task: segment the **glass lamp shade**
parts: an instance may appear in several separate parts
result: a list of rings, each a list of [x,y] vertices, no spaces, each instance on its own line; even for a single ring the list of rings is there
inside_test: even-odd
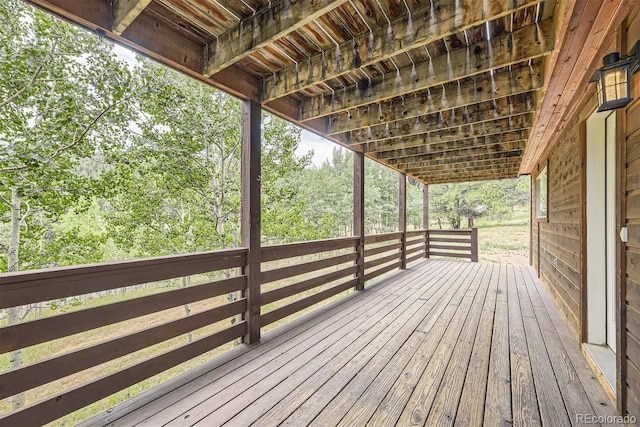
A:
[[[619,61],[619,54],[609,54],[604,60],[605,66],[598,70],[595,77],[597,85],[598,104],[599,104],[598,112],[606,111],[624,107],[632,100],[630,88],[630,61]]]

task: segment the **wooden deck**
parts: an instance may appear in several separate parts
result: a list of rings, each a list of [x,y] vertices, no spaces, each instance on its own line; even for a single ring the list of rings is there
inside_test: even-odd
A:
[[[142,425],[265,426],[288,425],[296,426],[469,425],[565,426],[579,425],[595,416],[613,415],[615,409],[589,368],[576,341],[530,267],[519,267],[491,264],[427,260],[418,263],[375,286],[321,311],[284,331],[266,336],[260,345],[239,347],[207,368],[133,400],[89,422],[117,426]]]

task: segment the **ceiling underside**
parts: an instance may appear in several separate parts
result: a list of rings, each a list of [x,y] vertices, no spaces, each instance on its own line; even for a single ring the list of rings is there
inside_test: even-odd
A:
[[[544,57],[553,51],[553,0],[125,0],[38,0],[34,3],[242,97],[257,99],[267,108],[322,135],[423,182],[437,183],[517,177],[544,86]]]

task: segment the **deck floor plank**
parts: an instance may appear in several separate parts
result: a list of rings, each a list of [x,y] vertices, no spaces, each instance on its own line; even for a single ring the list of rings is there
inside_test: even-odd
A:
[[[433,260],[415,262],[407,270],[390,276],[339,303],[335,303],[289,326],[265,335],[262,343],[249,346],[241,345],[228,355],[204,366],[199,374],[163,386],[89,421],[89,425],[136,426],[179,425],[277,426],[284,425],[326,427],[330,426],[437,425],[480,426],[579,425],[576,414],[613,415],[615,409],[588,366],[578,343],[531,267]]]
[[[137,410],[111,422],[109,426],[116,427],[140,424],[153,426],[165,419],[170,418],[174,406],[182,406],[182,401],[188,397],[194,401],[198,396],[194,394],[206,387],[213,387],[221,389],[251,373],[277,357],[281,357],[293,348],[309,340],[320,340],[334,332],[339,328],[340,320],[349,316],[365,319],[372,314],[375,304],[388,300],[389,296],[395,293],[394,289],[382,287],[369,289],[362,297],[360,304],[340,305],[329,310],[321,312],[316,316],[293,330],[286,331],[269,340],[265,340],[261,345],[247,348],[246,352],[241,353],[242,363],[238,364],[235,358],[206,372],[201,376],[156,399],[149,402]],[[414,274],[442,274],[433,266],[427,266],[422,270],[414,272],[406,278],[409,284]],[[399,280],[397,284],[400,289],[406,289]],[[205,397],[210,394],[204,391]],[[104,419],[110,420],[111,416]],[[277,348],[277,352],[272,351]]]
[[[451,321],[450,326],[437,349],[435,355],[430,361],[398,419],[387,418],[386,422],[407,426],[414,425],[424,425],[442,383],[448,380],[445,376],[452,358],[456,354],[455,350],[461,337],[465,335],[465,331],[478,325],[473,323],[475,308],[473,302],[484,301],[486,288],[489,282],[485,279],[488,267],[479,269],[471,282],[479,282],[480,286],[471,286],[459,306],[457,315]],[[375,421],[372,425],[378,425]],[[443,389],[448,390],[448,386]]]
[[[394,406],[391,400],[404,401],[408,400],[411,392],[442,338],[458,308],[459,304],[467,290],[465,286],[455,287],[455,293],[451,299],[442,303],[443,310],[434,322],[426,322],[416,333],[426,333],[423,343],[414,353],[406,355],[397,365],[393,365],[374,380],[374,381],[348,411],[337,425],[346,427],[356,425],[365,425],[380,408]],[[451,277],[459,279],[466,277],[469,273],[469,269],[460,269]],[[404,393],[390,392],[393,387]],[[318,427],[321,427],[322,423],[318,421]],[[398,406],[400,412],[403,406]]]
[[[481,425],[483,421],[487,387],[494,319],[500,282],[500,271],[499,266],[494,266],[492,273],[492,281],[479,322],[477,333],[471,354],[459,402],[456,402],[455,424],[461,426],[470,426]]]
[[[434,318],[438,313],[438,303],[443,301],[447,294],[453,294],[453,287],[448,285],[447,280],[443,278],[431,286],[426,288],[424,292],[417,300],[425,302],[406,324],[392,332],[389,340],[378,345],[370,344],[336,372],[331,372],[325,367],[325,375],[315,375],[312,382],[308,381],[303,383],[287,398],[281,401],[265,414],[256,425],[272,425],[277,424],[298,426],[310,424],[335,396],[335,390],[343,390],[363,370],[371,375],[377,375],[394,355],[411,337],[419,323],[426,318]],[[240,414],[247,416],[234,418],[238,425],[248,425],[248,415],[255,416],[256,409],[252,407]],[[345,405],[349,400],[345,394],[341,392],[342,396],[334,399]],[[323,426],[331,425],[330,417],[319,417]],[[308,398],[317,392],[317,398],[313,399]],[[338,413],[334,408],[331,415]],[[326,374],[332,374],[329,378]]]
[[[511,374],[513,425],[517,427],[529,427],[541,425],[540,415],[535,388],[529,352],[527,344],[520,302],[519,302],[517,289],[514,282],[515,278],[514,267],[507,266],[508,298],[509,327]]]
[[[495,288],[497,281],[491,280],[494,266],[490,265],[486,271],[482,280],[486,282],[486,286],[482,284],[464,328],[458,340],[453,354],[444,376],[435,395],[435,400],[425,423],[430,426],[448,426],[453,425],[458,409],[466,377],[471,366],[472,351],[479,331],[482,335],[480,328],[485,328],[492,323],[492,314],[495,307]],[[476,395],[477,402],[483,402],[485,393]],[[480,355],[482,349],[476,348]]]
[[[263,378],[267,378],[284,364],[295,360],[303,350],[315,345],[328,345],[350,332],[341,326],[350,319],[357,318],[362,322],[368,322],[383,307],[390,307],[408,299],[411,291],[409,287],[419,277],[419,270],[398,280],[396,289],[384,287],[369,289],[358,304],[337,308],[334,312],[345,315],[330,316],[312,328],[294,333],[282,341],[279,337],[255,348],[257,355],[250,360],[244,356],[241,363],[234,362],[222,367],[222,376],[217,369],[208,374],[202,381],[198,380],[181,388],[179,394],[181,398],[177,399],[170,395],[142,408],[142,412],[147,412],[147,417],[138,425],[154,427],[174,420],[205,401],[212,400],[221,405],[225,404],[242,392],[237,390],[240,384],[249,387],[248,380],[254,384]],[[407,293],[398,297],[393,297],[395,292],[406,288]],[[128,417],[124,417],[122,425],[134,425]],[[185,405],[185,400],[192,402],[192,406]],[[349,310],[348,307],[355,307],[357,310]],[[270,350],[260,351],[265,346]],[[426,272],[431,272],[432,268],[427,268]]]
[[[506,265],[499,265],[498,288],[492,333],[491,349],[489,357],[489,367],[483,417],[484,425],[509,427],[513,423],[511,395],[511,380],[508,311],[507,286],[507,269]],[[479,425],[482,423],[475,423],[471,425]]]
[[[528,294],[522,272],[518,268],[515,272],[515,283],[521,310],[533,375],[542,424],[549,425],[570,425],[570,421],[565,407],[556,376],[553,370],[534,310]]]

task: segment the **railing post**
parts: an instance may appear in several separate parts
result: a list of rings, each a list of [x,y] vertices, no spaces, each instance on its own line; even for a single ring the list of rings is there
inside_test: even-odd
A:
[[[243,295],[247,298],[247,310],[244,317],[248,324],[247,333],[243,339],[244,343],[252,343],[260,340],[261,321],[260,317],[261,299],[260,279],[261,267],[261,246],[260,242],[261,232],[261,113],[261,105],[252,100],[247,100],[242,105],[241,203],[241,245],[248,248],[247,261],[244,271],[247,277],[247,287]]]
[[[426,229],[428,230],[425,230],[425,258],[430,258],[430,230]]]
[[[471,228],[471,261],[474,262],[478,262],[478,231],[476,227],[472,227],[474,228]]]
[[[406,174],[400,172],[399,177],[399,230],[402,234],[401,239],[401,260],[400,269],[406,269],[406,251],[407,247],[406,224]]]
[[[364,290],[364,239],[365,235],[364,220],[364,153],[353,151],[353,163],[354,167],[353,172],[353,235],[359,238],[356,249],[357,253],[357,258],[355,262],[358,267],[356,274],[358,280],[356,286],[356,290]]]
[[[426,231],[425,232],[425,258],[430,258],[429,249],[429,238],[430,240],[429,231],[429,188],[428,184],[424,184],[423,189],[423,227]]]

